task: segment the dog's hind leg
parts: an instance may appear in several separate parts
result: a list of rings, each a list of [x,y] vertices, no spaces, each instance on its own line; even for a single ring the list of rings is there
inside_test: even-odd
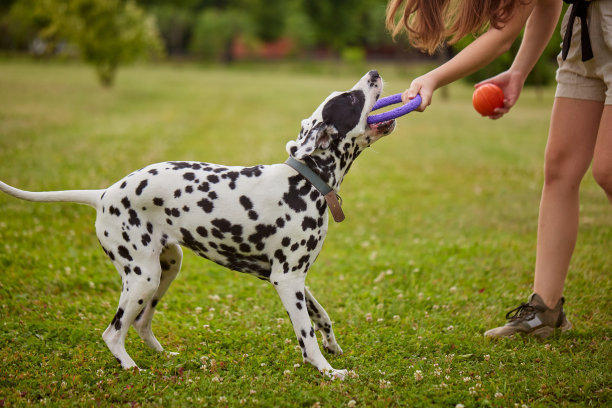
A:
[[[344,379],[347,373],[347,370],[337,370],[332,368],[321,352],[318,345],[314,330],[310,321],[306,305],[305,289],[304,282],[305,276],[295,277],[288,279],[280,272],[279,280],[271,276],[273,282],[281,300],[290,317],[299,344],[302,350],[302,354],[304,361],[313,365],[321,372],[330,377],[335,378]]]
[[[152,319],[157,305],[166,292],[172,282],[180,271],[183,256],[181,247],[175,243],[166,247],[162,252],[159,259],[161,270],[161,276],[159,285],[157,290],[141,312],[136,317],[133,324],[134,328],[147,345],[153,349],[160,352],[164,350],[163,348],[152,332]],[[169,351],[168,354],[178,354]]]
[[[317,301],[309,291],[308,288],[305,288],[306,304],[309,316],[315,324],[314,329],[320,331],[322,335],[322,340],[323,346],[329,353],[341,355],[343,351],[337,343],[332,327],[332,323],[326,311]]]
[[[159,286],[161,269],[158,256],[144,260],[132,259],[129,253],[125,256],[131,258],[129,263],[114,260],[115,265],[123,279],[122,290],[117,311],[111,323],[105,331],[102,336],[109,349],[124,369],[128,369],[137,366],[125,349],[125,341],[129,328],[137,316],[151,299]]]

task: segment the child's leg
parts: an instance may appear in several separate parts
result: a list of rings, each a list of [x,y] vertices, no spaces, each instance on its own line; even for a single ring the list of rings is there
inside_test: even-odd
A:
[[[596,144],[593,162],[593,173],[594,177],[598,183],[604,190],[610,202],[612,203],[612,105],[606,105],[603,112]]]
[[[549,308],[554,308],[561,297],[571,257],[577,239],[579,207],[579,185],[592,160],[604,104],[604,102],[557,97],[554,102],[545,157],[545,177],[540,206],[534,286],[534,292],[539,294]]]

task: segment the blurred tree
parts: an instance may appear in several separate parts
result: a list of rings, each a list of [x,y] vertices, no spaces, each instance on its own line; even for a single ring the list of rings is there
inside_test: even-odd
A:
[[[193,29],[195,22],[195,16],[188,8],[180,8],[173,4],[164,4],[162,5],[154,6],[149,9],[151,13],[155,16],[160,35],[165,45],[165,49],[169,55],[183,55],[188,53],[188,47],[193,33]]]
[[[253,35],[253,24],[249,14],[238,10],[223,10],[211,8],[203,11],[197,16],[192,40],[190,48],[192,53],[203,58],[213,60],[221,60],[229,63],[232,59],[232,47],[234,39],[240,36],[248,42]]]
[[[153,53],[161,53],[162,49],[154,20],[148,16],[133,1],[109,0],[69,0],[64,29],[68,36],[79,48],[85,61],[94,65],[103,86],[112,86],[118,65],[129,63]]]
[[[288,0],[234,0],[232,5],[234,8],[243,10],[250,15],[255,26],[255,33],[258,38],[265,42],[270,42],[279,39],[284,32],[289,8],[294,1]]]
[[[334,51],[339,51],[348,46],[362,45],[371,38],[374,32],[380,33],[382,26],[384,29],[384,18],[374,20],[368,17],[374,14],[380,15],[380,10],[385,8],[387,0],[308,0],[303,3],[304,9],[316,31],[317,41],[321,44],[328,44]]]
[[[1,49],[14,51],[21,50],[28,50],[33,39],[36,35],[38,27],[32,12],[32,2],[9,0],[5,3],[0,3],[0,45]]]
[[[29,10],[34,26],[38,29],[39,42],[49,53],[56,52],[58,43],[67,42],[76,45],[83,59],[94,66],[101,84],[106,87],[112,86],[118,67],[154,53],[159,55],[163,49],[157,33],[156,22],[132,1],[114,0],[18,0],[13,7],[17,6],[21,10]]]

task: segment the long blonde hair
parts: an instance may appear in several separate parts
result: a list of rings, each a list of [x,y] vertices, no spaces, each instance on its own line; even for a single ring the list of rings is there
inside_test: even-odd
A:
[[[489,25],[494,28],[499,29],[512,18],[515,7],[521,0],[390,0],[387,6],[386,19],[386,24],[394,37],[405,30],[410,43],[415,47],[431,54],[445,41],[452,44],[469,34],[477,34]],[[400,19],[395,18],[403,5],[403,12]]]

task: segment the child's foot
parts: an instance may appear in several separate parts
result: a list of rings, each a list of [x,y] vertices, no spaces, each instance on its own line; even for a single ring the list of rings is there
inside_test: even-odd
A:
[[[503,326],[486,331],[484,335],[492,338],[509,337],[519,333],[536,336],[541,339],[548,338],[558,327],[563,332],[571,329],[572,325],[567,319],[563,311],[564,298],[561,298],[554,309],[549,309],[538,294],[533,293],[529,298],[527,303],[523,303],[518,307],[512,310],[506,314],[507,323]]]

